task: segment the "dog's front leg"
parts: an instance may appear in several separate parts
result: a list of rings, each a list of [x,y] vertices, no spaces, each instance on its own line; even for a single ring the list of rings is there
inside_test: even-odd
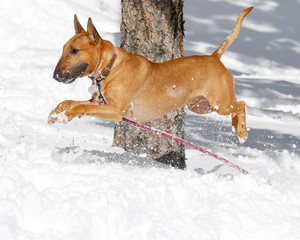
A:
[[[48,118],[48,123],[51,124],[55,122],[60,121],[65,123],[67,119],[64,118],[64,112],[66,112],[68,110],[80,105],[96,105],[100,103],[96,101],[87,100],[89,101],[79,101],[67,100],[62,102],[53,110],[52,110]]]
[[[102,118],[115,121],[121,121],[124,113],[123,109],[118,106],[111,104],[108,104],[104,105],[80,105],[70,109],[65,112],[65,114],[68,119],[68,121],[72,120],[76,116],[80,117],[85,115]]]

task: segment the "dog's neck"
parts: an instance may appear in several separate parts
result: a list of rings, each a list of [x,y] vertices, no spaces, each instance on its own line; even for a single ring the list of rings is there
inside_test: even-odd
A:
[[[109,41],[109,43],[111,46],[109,52],[105,51],[107,52],[100,54],[99,61],[96,68],[89,76],[92,80],[99,80],[101,81],[105,79],[110,73],[114,65],[118,55],[118,51],[116,47],[112,44]],[[113,51],[111,50],[113,47]]]
[[[99,52],[99,56],[98,69],[100,72],[108,65],[110,61],[117,52],[117,50],[115,46],[109,41],[105,40],[102,40],[101,47],[100,45]]]

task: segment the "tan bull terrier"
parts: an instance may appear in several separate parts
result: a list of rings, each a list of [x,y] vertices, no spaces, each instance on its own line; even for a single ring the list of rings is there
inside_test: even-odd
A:
[[[221,56],[236,38],[240,30],[243,19],[254,8],[252,7],[241,12],[237,19],[233,30],[230,34],[212,55],[183,57],[160,63],[154,63],[139,55],[130,53],[120,48],[115,48],[111,42],[102,39],[89,17],[86,32],[74,15],[74,23],[76,34],[64,46],[62,55],[56,67],[53,77],[59,82],[70,83],[79,77],[90,76],[102,76],[104,80],[101,85],[100,94],[106,98],[106,105],[100,105],[95,92],[91,99],[86,101],[74,101],[68,100],[61,103],[51,112],[48,122],[53,123],[57,121],[64,122],[70,121],[76,116],[80,117],[86,115],[117,121],[121,121],[123,117],[141,123],[154,120],[173,110],[186,106],[192,111],[198,114],[204,114],[212,112],[216,112],[221,115],[232,115],[232,122],[241,144],[247,140],[247,135],[245,111],[245,103],[236,99],[233,76],[220,61]]]

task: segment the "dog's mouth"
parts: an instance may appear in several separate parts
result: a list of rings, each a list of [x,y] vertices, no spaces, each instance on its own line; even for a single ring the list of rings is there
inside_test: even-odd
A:
[[[65,83],[66,84],[72,83],[73,82],[78,78],[82,76],[86,70],[88,66],[88,64],[86,63],[80,63],[69,69],[65,70],[61,70],[59,64],[57,65],[53,75],[53,77],[56,81]]]
[[[65,84],[69,84],[75,81],[76,79],[77,78],[79,77],[74,77],[76,78],[70,79],[66,79],[60,82],[63,82]]]

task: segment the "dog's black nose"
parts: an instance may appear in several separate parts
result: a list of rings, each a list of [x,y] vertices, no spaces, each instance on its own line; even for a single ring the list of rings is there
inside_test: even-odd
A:
[[[60,60],[56,67],[53,74],[53,77],[56,81],[61,82],[63,81],[62,70],[61,72],[60,65]]]
[[[69,83],[72,82],[70,81],[74,79],[70,78],[69,79],[69,74],[65,74],[65,72],[60,70],[59,68],[56,68],[53,74],[53,77],[56,81],[65,83]],[[67,79],[65,75],[67,75],[68,78]],[[68,70],[67,72],[69,72]]]
[[[69,72],[71,71],[67,71],[67,74],[66,75],[64,71],[61,71],[56,69],[53,74],[53,77],[56,81],[61,82],[67,84],[71,83],[77,78],[75,77],[70,76]]]
[[[88,64],[83,62],[84,63],[78,63],[70,68],[65,68],[61,67],[60,60],[59,63],[57,65],[53,74],[53,77],[56,81],[65,83],[69,83],[73,82],[76,78],[81,77],[86,70],[88,66]]]
[[[62,59],[60,59],[56,66],[53,74],[53,78],[57,81],[59,82],[63,82],[65,81],[65,77],[63,75],[63,69],[61,67]]]
[[[61,82],[63,81],[62,76],[60,75],[55,71],[54,70],[53,77],[56,81]]]

